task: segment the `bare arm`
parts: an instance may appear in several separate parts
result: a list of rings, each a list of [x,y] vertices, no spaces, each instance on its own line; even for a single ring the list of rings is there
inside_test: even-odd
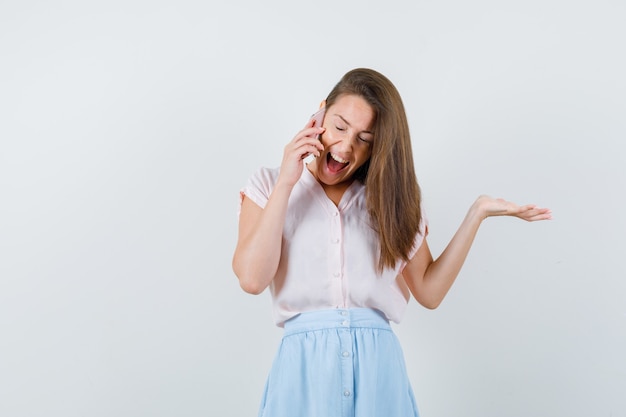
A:
[[[277,186],[274,190],[270,199],[264,210],[248,198],[244,197],[239,218],[239,231],[238,240],[232,262],[233,270],[239,279],[240,284],[243,290],[252,294],[260,294],[270,283],[276,272],[280,258],[283,226],[287,204],[291,189],[284,186]]]
[[[551,218],[551,213],[549,209],[539,208],[533,205],[520,206],[502,199],[496,199],[486,196],[480,196],[470,208],[459,228],[447,246],[438,258],[434,261],[425,239],[415,256],[411,260],[403,271],[403,275],[411,292],[418,302],[428,308],[436,308],[441,302],[454,282],[469,252],[480,225],[485,218],[492,216],[513,216],[528,221],[546,220]]]
[[[243,290],[252,294],[259,294],[265,290],[275,276],[281,256],[283,227],[290,195],[293,187],[299,179],[304,168],[303,159],[309,154],[319,155],[323,147],[315,137],[323,132],[323,128],[313,127],[310,121],[305,128],[299,132],[291,142],[285,146],[279,177],[265,207],[261,208],[248,198],[244,197],[239,218],[239,229],[238,240],[232,262],[233,270],[237,276]]]

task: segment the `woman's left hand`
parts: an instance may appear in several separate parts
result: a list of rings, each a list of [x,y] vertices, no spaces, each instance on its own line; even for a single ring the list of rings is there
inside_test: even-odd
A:
[[[552,218],[552,213],[550,209],[546,208],[540,208],[533,204],[529,204],[521,206],[501,198],[493,198],[485,195],[481,195],[474,204],[484,218],[492,216],[513,216],[530,222],[533,221],[548,220]]]

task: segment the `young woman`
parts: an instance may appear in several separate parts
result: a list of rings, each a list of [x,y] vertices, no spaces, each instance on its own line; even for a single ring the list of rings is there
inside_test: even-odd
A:
[[[529,221],[550,219],[549,209],[481,196],[473,203],[458,230],[439,257],[434,260],[426,241],[427,221],[421,209],[420,190],[415,175],[408,124],[401,97],[392,83],[379,72],[362,68],[350,71],[339,81],[322,104],[325,115],[320,126],[313,119],[285,146],[281,167],[272,169],[263,168],[254,173],[241,192],[238,241],[233,258],[233,269],[244,291],[257,295],[270,287],[276,324],[284,328],[284,336],[267,381],[259,415],[266,417],[332,417],[337,416],[376,417],[417,416],[418,412],[406,371],[402,351],[388,323],[402,320],[410,294],[423,306],[432,309],[440,304],[462,267],[481,222],[489,216],[509,215]],[[308,164],[304,160],[309,155],[315,156]]]

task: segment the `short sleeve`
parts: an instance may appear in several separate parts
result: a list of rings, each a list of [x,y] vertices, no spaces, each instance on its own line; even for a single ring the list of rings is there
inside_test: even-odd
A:
[[[278,174],[278,169],[271,169],[262,167],[256,170],[249,178],[246,185],[240,189],[239,198],[239,211],[240,211],[244,196],[249,198],[256,204],[262,208],[264,208],[275,185]]]

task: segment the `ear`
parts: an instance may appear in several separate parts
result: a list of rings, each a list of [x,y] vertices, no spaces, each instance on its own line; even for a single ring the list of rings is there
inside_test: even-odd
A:
[[[321,101],[319,109],[320,107],[320,109],[326,106],[326,101],[325,99]]]

